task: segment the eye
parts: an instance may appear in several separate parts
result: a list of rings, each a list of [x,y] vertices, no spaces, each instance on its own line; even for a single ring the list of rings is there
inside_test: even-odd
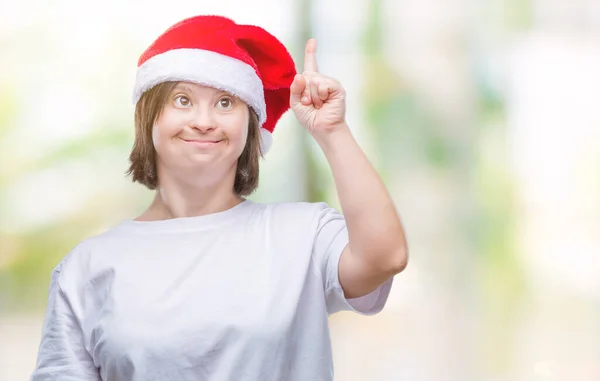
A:
[[[175,104],[178,106],[182,107],[186,107],[190,105],[191,103],[190,99],[187,96],[183,95],[179,95],[175,97]]]
[[[226,97],[220,98],[217,103],[217,107],[221,109],[227,110],[233,107],[234,102],[232,98],[227,96]]]

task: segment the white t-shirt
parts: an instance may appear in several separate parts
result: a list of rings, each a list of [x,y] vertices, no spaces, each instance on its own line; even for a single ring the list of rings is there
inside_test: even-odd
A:
[[[360,298],[346,300],[338,279],[338,261],[348,239],[345,220],[341,214],[323,203],[288,203],[260,204],[247,200],[227,211],[203,216],[148,222],[127,220],[102,234],[83,241],[60,262],[52,273],[47,310],[37,362],[31,380],[76,381],[96,380],[113,381],[205,380],[216,381],[329,381],[333,379],[332,354],[327,316],[338,311],[351,310],[367,316],[382,311],[392,285],[392,279],[370,294]]]

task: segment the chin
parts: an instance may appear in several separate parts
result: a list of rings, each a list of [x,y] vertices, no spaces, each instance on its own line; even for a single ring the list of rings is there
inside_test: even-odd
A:
[[[179,163],[185,163],[184,165],[189,169],[195,169],[202,170],[212,168],[216,170],[220,168],[224,169],[236,164],[238,158],[230,152],[222,152],[199,152],[191,154],[188,154],[178,160]]]

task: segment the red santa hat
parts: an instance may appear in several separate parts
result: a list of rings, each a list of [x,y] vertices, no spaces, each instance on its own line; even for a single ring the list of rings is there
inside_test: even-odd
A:
[[[139,58],[133,100],[136,104],[144,92],[161,83],[168,81],[187,81],[209,86],[226,91],[246,102],[257,113],[261,130],[261,142],[264,154],[268,151],[271,145],[273,132],[278,120],[289,108],[290,86],[296,73],[294,61],[285,47],[276,37],[259,27],[251,25],[240,25],[227,18],[219,16],[196,16],[181,21],[172,26],[156,39]]]

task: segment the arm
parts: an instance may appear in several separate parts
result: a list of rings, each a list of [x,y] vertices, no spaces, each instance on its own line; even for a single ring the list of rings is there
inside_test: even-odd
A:
[[[407,245],[404,230],[392,200],[381,179],[352,135],[348,126],[344,125],[335,132],[317,139],[331,168],[340,202],[348,226],[349,244],[342,254],[339,267],[339,278],[347,298],[359,297],[370,293],[394,275],[402,271],[407,266]]]
[[[84,346],[83,337],[80,325],[67,298],[58,281],[60,270],[54,270],[52,276],[49,291],[48,303],[36,365],[29,381],[63,380],[68,381],[100,381],[99,371],[94,365],[90,355]]]
[[[339,266],[339,279],[346,297],[353,298],[368,294],[406,267],[408,252],[404,230],[391,198],[379,176],[353,137],[345,119],[345,91],[338,81],[319,74],[316,59],[316,41],[310,39],[306,46],[304,68],[304,73],[296,75],[290,89],[290,104],[298,120],[311,134],[322,149],[331,168],[342,208],[347,224],[349,239],[349,244],[343,251]]]

